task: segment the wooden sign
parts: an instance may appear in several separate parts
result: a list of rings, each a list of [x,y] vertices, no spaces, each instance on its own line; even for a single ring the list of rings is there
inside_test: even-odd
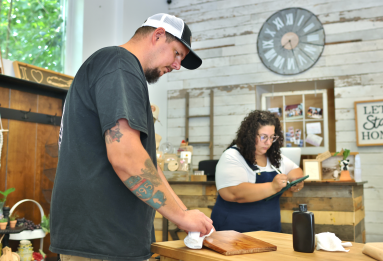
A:
[[[376,146],[383,145],[383,100],[369,100],[367,101],[358,101],[354,103],[355,113],[356,135],[357,146]]]
[[[303,166],[304,176],[309,175],[309,178],[306,179],[306,181],[318,181],[322,180],[322,166],[321,161],[319,161],[315,159],[304,159],[303,162]]]
[[[49,70],[28,64],[16,61],[14,60],[13,65],[16,77],[26,80],[39,83],[62,88],[69,89],[74,77]]]

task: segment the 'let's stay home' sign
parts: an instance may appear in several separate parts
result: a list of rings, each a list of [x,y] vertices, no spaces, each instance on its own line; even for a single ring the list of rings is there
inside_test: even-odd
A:
[[[355,102],[355,119],[357,135],[357,146],[376,146],[383,145],[383,100],[371,100],[369,101],[361,101]]]

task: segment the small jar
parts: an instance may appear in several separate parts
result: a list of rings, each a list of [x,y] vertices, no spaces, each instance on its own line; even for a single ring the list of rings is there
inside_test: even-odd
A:
[[[17,251],[20,257],[20,261],[31,261],[32,257],[33,251],[32,243],[28,240],[21,240]]]

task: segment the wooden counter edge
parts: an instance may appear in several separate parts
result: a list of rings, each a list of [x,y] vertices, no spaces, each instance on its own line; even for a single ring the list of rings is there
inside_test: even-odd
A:
[[[356,182],[340,181],[305,181],[305,185],[319,185],[342,186],[353,186],[362,185],[368,183],[367,181]],[[181,184],[200,185],[215,185],[215,181],[168,181],[170,185],[171,184]]]
[[[204,185],[215,185],[215,181],[168,181],[169,184],[187,184],[194,185],[196,184],[201,185],[199,184]]]

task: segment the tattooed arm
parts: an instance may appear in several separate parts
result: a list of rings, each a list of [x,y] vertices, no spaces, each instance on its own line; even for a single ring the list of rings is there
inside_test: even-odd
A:
[[[212,221],[201,212],[197,210],[185,211],[181,207],[177,202],[170,190],[166,185],[168,183],[162,180],[151,160],[148,154],[141,144],[140,136],[140,132],[130,127],[126,119],[120,119],[114,127],[105,132],[105,139],[108,159],[119,177],[131,192],[147,204],[154,208],[165,217],[174,223],[181,229],[189,231],[199,231],[203,235],[209,233],[212,227]]]
[[[172,188],[171,188],[162,171],[159,167],[158,165],[157,167],[157,171],[160,176],[160,177],[165,185],[168,189],[172,195],[173,197],[181,208],[181,209],[186,210],[187,210],[187,208],[184,204],[175,193]]]

